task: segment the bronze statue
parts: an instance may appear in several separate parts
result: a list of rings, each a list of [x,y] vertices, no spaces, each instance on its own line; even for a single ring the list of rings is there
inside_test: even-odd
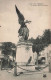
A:
[[[22,41],[27,40],[29,36],[29,30],[26,25],[26,23],[30,23],[31,21],[26,20],[26,22],[24,17],[18,9],[16,5],[15,5],[17,16],[18,14],[18,21],[20,25],[21,25],[19,31],[18,29],[19,37],[20,37],[19,40]]]

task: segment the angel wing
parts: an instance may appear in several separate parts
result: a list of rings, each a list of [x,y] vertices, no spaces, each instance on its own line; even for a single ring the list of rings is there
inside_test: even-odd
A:
[[[24,17],[18,9],[16,5],[15,5],[17,16],[18,14],[18,21],[21,26],[22,22],[23,24],[25,19]]]
[[[24,22],[25,19],[23,15],[19,10],[16,5],[15,5],[17,16],[18,14],[18,21],[21,26],[23,22],[23,24],[27,23],[29,23],[32,22],[27,20],[25,21]]]

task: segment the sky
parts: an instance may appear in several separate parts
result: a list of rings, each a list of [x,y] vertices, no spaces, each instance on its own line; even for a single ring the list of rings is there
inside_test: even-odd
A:
[[[32,38],[36,38],[38,35],[42,36],[45,29],[51,29],[50,17],[51,11],[50,13],[51,4],[51,0],[0,0],[0,42],[10,42],[17,43],[19,40],[18,35],[18,31],[20,27],[20,26],[18,22],[18,17],[16,13],[15,7],[15,3],[16,5],[22,14],[24,15],[25,19],[25,20],[29,20],[32,22],[29,24],[27,24],[27,26],[29,30],[29,38],[34,37]]]

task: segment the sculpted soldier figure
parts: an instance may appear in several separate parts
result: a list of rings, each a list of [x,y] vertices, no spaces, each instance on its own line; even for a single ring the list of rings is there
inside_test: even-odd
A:
[[[25,24],[22,24],[18,32],[20,37],[22,38],[19,40],[27,40],[29,36],[29,30]]]

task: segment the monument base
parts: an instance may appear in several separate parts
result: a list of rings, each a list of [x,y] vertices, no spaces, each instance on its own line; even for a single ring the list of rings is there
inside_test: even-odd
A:
[[[16,62],[19,63],[27,63],[30,57],[31,57],[31,63],[33,60],[32,61],[33,57],[32,46],[32,43],[28,42],[18,42],[17,46],[16,57]]]
[[[32,47],[32,43],[31,43],[27,41],[25,42],[18,42],[17,46],[16,57],[17,68],[17,72],[23,72],[21,71],[25,70],[23,71],[28,70],[34,71],[35,70],[35,66],[33,56]]]

